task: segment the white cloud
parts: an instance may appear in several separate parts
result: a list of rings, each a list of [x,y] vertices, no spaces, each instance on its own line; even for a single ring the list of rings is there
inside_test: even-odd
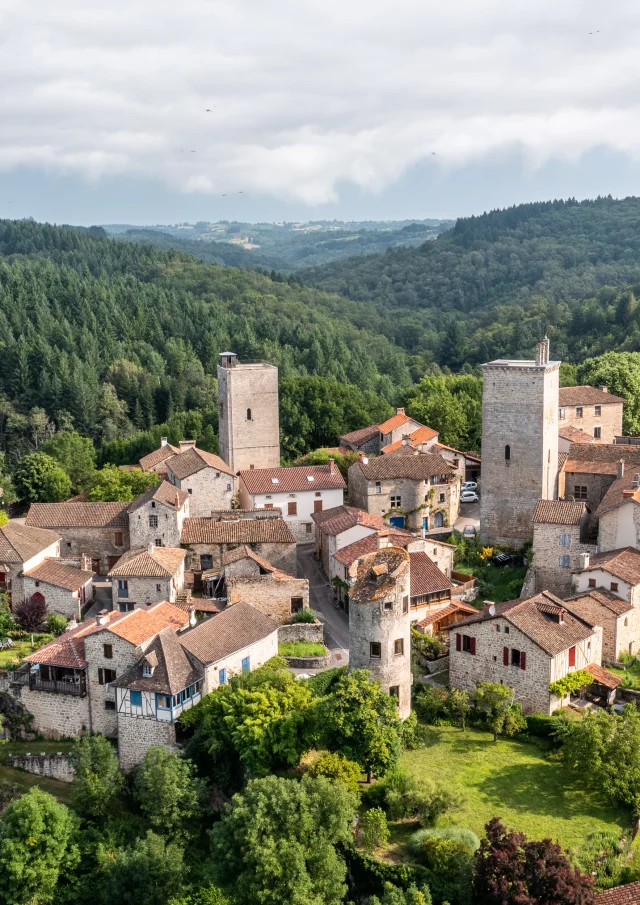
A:
[[[0,171],[26,166],[98,180],[113,175],[153,177],[184,193],[222,194],[241,191],[316,204],[335,200],[340,183],[348,180],[370,192],[380,191],[421,159],[447,171],[519,148],[532,168],[554,158],[573,160],[602,145],[640,157],[640,5],[630,0],[604,6],[594,0],[481,0],[459,0],[455,4],[421,0],[268,0],[55,0],[0,0]]]

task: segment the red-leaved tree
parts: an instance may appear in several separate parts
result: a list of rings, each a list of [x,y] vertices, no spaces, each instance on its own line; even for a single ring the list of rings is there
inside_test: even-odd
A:
[[[498,818],[494,818],[485,826],[486,834],[477,853],[473,880],[472,899],[474,905],[594,905],[593,880],[572,865],[560,846],[549,839],[529,842],[524,834],[505,828]]]
[[[34,632],[42,625],[46,618],[47,614],[47,607],[45,599],[41,594],[36,593],[16,607],[15,614],[15,619],[22,628],[30,632]]]

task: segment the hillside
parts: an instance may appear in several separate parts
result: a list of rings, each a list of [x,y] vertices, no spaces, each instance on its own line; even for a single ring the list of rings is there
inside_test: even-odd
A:
[[[431,360],[457,368],[466,362],[474,364],[498,354],[525,355],[546,328],[554,339],[554,355],[573,361],[614,348],[633,350],[640,349],[639,312],[619,306],[616,293],[605,288],[640,283],[640,198],[602,198],[595,201],[560,201],[523,205],[457,221],[453,230],[415,249],[396,249],[383,254],[324,265],[299,273],[306,283],[350,298],[368,318],[369,328],[385,335],[425,363]]]

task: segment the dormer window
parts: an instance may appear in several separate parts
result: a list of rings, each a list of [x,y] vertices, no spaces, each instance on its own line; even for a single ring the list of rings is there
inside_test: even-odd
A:
[[[153,671],[153,670],[150,664],[146,663],[145,662],[143,669],[143,675],[147,678],[152,677]]]

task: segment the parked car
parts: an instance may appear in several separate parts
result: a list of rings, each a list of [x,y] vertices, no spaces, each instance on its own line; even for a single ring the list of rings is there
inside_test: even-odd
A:
[[[505,553],[500,553],[493,555],[492,560],[494,565],[503,567],[511,564],[514,562],[514,558],[511,554]]]
[[[464,537],[472,538],[476,536],[476,528],[472,525],[468,525],[464,527],[464,528],[462,533]]]
[[[477,491],[478,487],[477,482],[472,481],[468,481],[463,483],[461,489],[463,492],[468,490],[469,491]]]
[[[461,503],[475,503],[479,502],[479,498],[476,492],[472,491],[465,490],[461,493],[460,500]]]

